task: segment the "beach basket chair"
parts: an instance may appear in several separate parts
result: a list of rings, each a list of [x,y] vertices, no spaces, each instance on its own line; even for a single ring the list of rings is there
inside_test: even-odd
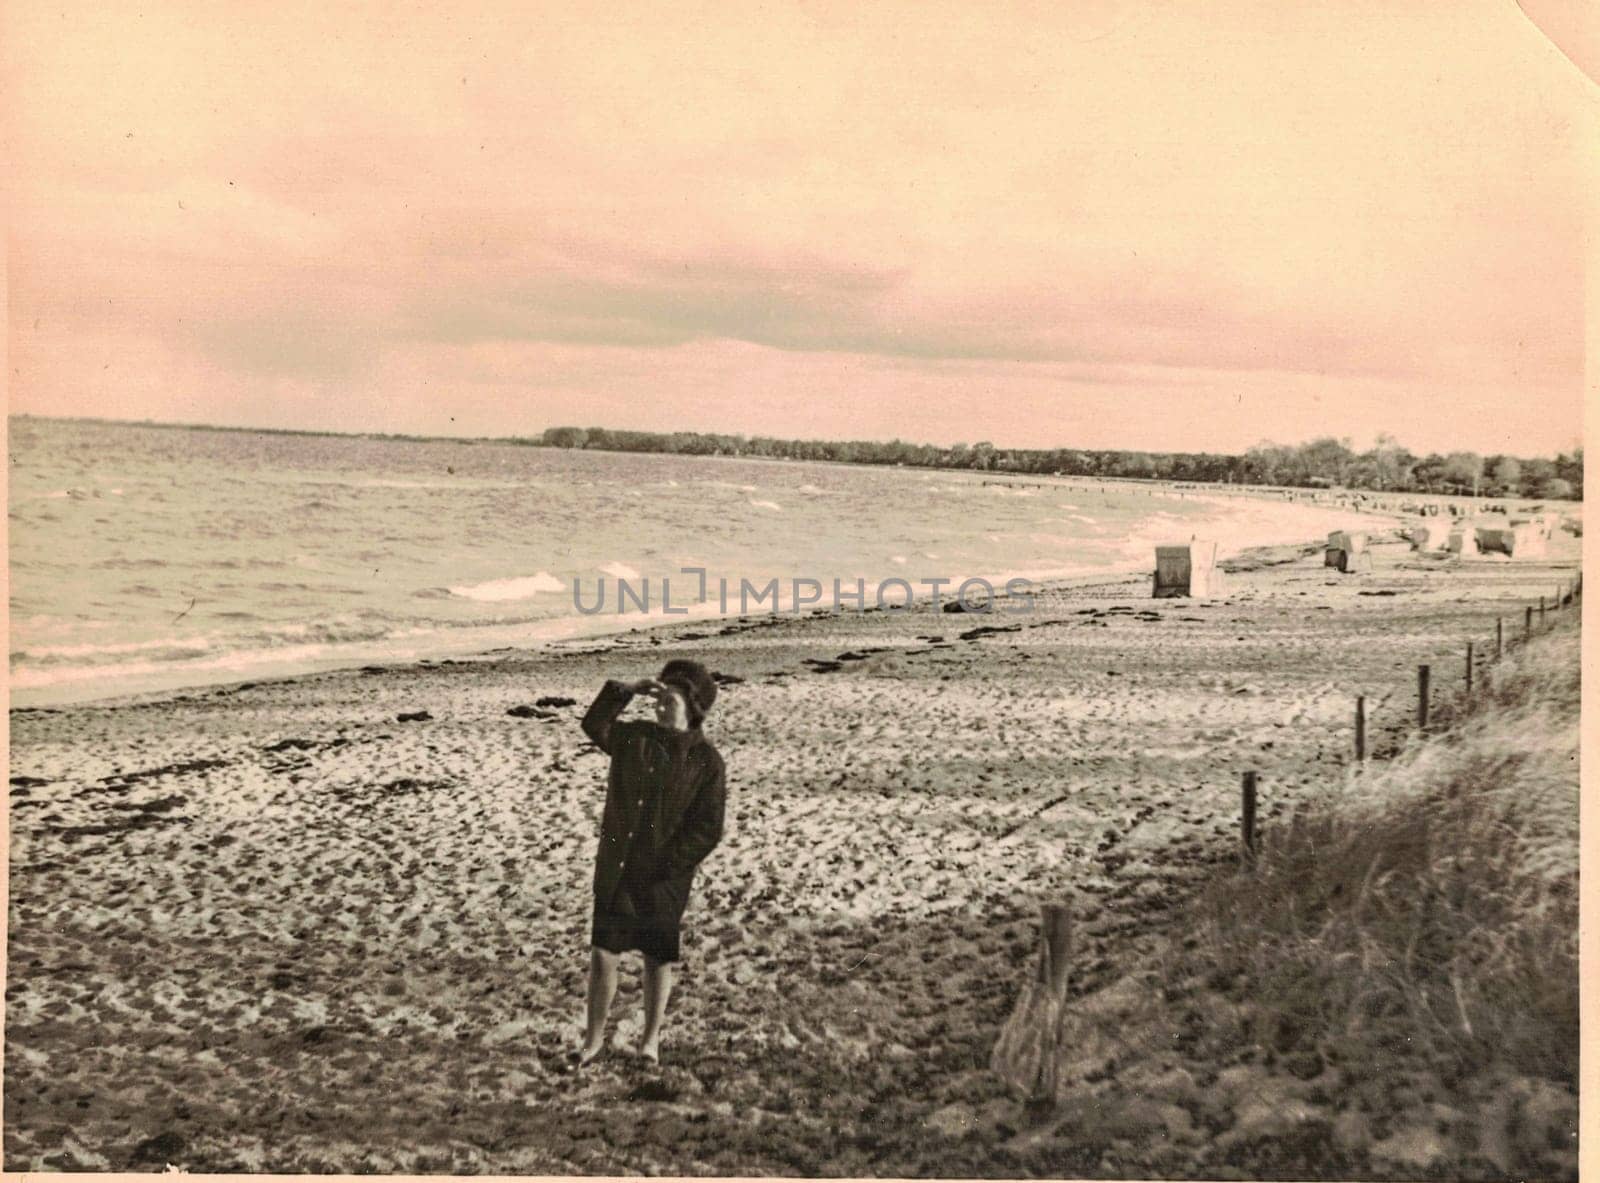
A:
[[[1548,548],[1548,535],[1542,522],[1537,520],[1513,526],[1509,532],[1511,536],[1509,553],[1512,558],[1540,558],[1546,556]]]
[[[1444,550],[1447,545],[1451,529],[1445,524],[1424,522],[1412,528],[1409,535],[1413,551],[1427,552]]]
[[[1188,597],[1205,599],[1219,594],[1221,585],[1220,573],[1216,569],[1216,542],[1192,540],[1186,543],[1157,546],[1152,598]]]
[[[1515,525],[1506,526],[1479,526],[1472,531],[1475,542],[1475,552],[1488,554],[1497,553],[1511,557],[1515,544]]]
[[[1325,566],[1332,567],[1344,574],[1372,572],[1373,568],[1371,552],[1329,548],[1325,553]]]

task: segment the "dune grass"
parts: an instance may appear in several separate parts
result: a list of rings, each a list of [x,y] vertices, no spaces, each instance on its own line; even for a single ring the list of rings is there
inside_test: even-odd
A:
[[[1394,760],[1353,771],[1325,797],[1263,835],[1253,869],[1219,874],[1196,898],[1187,940],[1165,968],[1167,978],[1249,1000],[1233,1037],[1286,1058],[1340,1064],[1370,1078],[1421,1063],[1447,1081],[1477,1075],[1491,1065],[1576,1088],[1579,1044],[1578,881],[1579,630],[1573,622],[1518,648],[1491,669],[1477,695],[1447,703],[1438,730],[1403,747]]]

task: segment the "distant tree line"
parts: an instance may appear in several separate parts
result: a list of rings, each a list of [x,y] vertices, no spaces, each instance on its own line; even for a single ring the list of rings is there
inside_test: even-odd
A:
[[[1560,499],[1581,496],[1583,473],[1582,447],[1551,460],[1462,452],[1416,456],[1389,436],[1380,436],[1370,450],[1357,454],[1346,439],[1322,438],[1298,445],[1258,444],[1242,455],[1107,450],[998,448],[988,442],[941,447],[903,442],[800,440],[693,432],[665,433],[562,426],[549,428],[539,438],[517,438],[515,443],[576,449],[828,461],[1033,474],[1251,484]]]

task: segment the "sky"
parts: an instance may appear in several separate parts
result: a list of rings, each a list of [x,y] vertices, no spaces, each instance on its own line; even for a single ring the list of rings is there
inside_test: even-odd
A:
[[[4,7],[9,408],[14,412],[319,429],[475,435],[534,434],[553,424],[1010,446],[1226,451],[1333,434],[1364,446],[1384,431],[1416,450],[1549,455],[1580,443],[1585,386],[1585,281],[1600,115],[1586,8],[1567,1],[1271,4],[842,2],[440,4],[289,2],[101,4],[9,0]]]

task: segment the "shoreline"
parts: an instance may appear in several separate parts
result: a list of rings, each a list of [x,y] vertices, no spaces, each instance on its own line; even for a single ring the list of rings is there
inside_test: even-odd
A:
[[[1263,497],[1274,501],[1286,497],[1319,503],[1336,502],[1342,499],[1391,500],[1467,508],[1489,503],[1508,504],[1538,502],[1560,506],[1562,511],[1581,511],[1583,498],[1553,499],[1507,494],[1499,496],[1353,488],[1337,486],[1236,484],[1226,481],[1077,474],[861,461],[748,454],[639,452],[622,449],[592,449],[622,455],[683,455],[698,459],[822,465],[888,471],[971,474],[982,478],[982,483],[1069,483],[1137,489],[1150,488],[1226,496]],[[105,418],[94,416],[58,416],[9,411],[6,418],[194,432],[202,431],[367,440],[378,442],[459,444],[584,451],[536,442],[527,437],[429,435],[288,428]],[[1144,449],[1091,449],[1095,451],[1128,452]],[[1384,507],[1376,512],[1402,512]]]
[[[8,684],[8,703],[13,711],[57,710],[93,706],[108,708],[244,684],[276,682],[375,665],[409,666],[478,657],[508,649],[541,652],[647,630],[705,626],[751,616],[797,617],[817,612],[719,610],[712,599],[667,616],[656,610],[630,617],[621,612],[555,617],[537,624],[463,626],[459,630],[441,629],[427,651],[396,657],[385,652],[394,647],[390,641],[356,643],[338,654],[258,660],[254,667],[204,670],[204,665],[146,670],[120,675],[110,666],[102,679],[43,684],[19,689]],[[1263,547],[1302,544],[1286,536],[1312,518],[1327,529],[1363,527],[1375,531],[1393,528],[1400,519],[1392,513],[1284,503],[1263,496],[1257,514],[1263,519],[1248,523],[1233,545],[1219,545],[1218,562]],[[1153,569],[1153,557],[1112,563],[1094,570],[1070,573],[1051,568],[939,578],[941,590],[925,591],[929,576],[910,580],[913,606],[942,595],[950,596],[967,579],[988,582],[1003,599],[1007,580],[1027,580],[1037,593],[1105,579],[1125,579]],[[1220,510],[1235,514],[1239,503],[1202,494],[1193,500],[1210,500]],[[906,576],[888,575],[876,582],[880,589]],[[214,659],[226,667],[230,654]],[[1150,495],[1175,496],[1175,489]],[[783,604],[783,586],[780,580],[778,604]],[[843,614],[846,608],[822,609]]]

